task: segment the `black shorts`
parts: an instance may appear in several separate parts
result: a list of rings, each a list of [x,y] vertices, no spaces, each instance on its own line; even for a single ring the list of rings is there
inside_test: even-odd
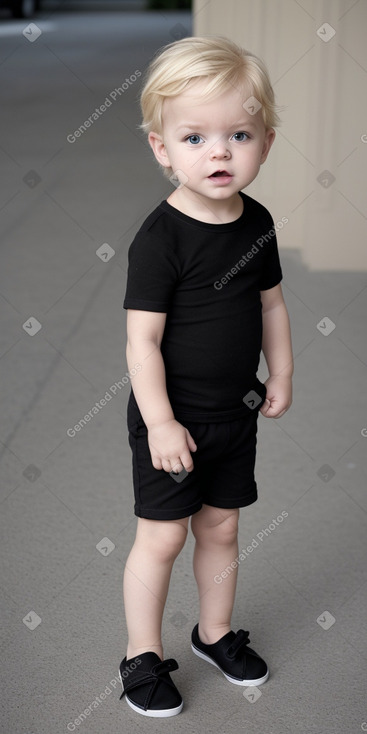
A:
[[[128,407],[128,430],[129,442],[132,452],[132,471],[135,501],[134,512],[138,517],[160,520],[172,520],[190,516],[200,510],[203,504],[221,508],[238,508],[252,504],[258,499],[257,487],[254,475],[256,452],[258,410],[251,411],[243,418],[221,423],[201,423],[182,421],[197,444],[197,450],[191,453],[194,467],[190,473],[184,470],[179,474],[173,475],[162,469],[157,471],[153,466],[147,438],[147,428],[142,418],[137,416],[136,411]]]

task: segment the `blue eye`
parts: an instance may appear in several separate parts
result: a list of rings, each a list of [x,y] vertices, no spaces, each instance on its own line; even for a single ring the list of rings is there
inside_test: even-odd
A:
[[[247,133],[243,132],[237,132],[231,137],[237,142],[243,142],[247,139],[249,139],[249,135]]]
[[[191,134],[193,135],[188,136],[185,140],[190,142],[192,145],[196,145],[202,142],[202,138],[200,136],[196,134]]]

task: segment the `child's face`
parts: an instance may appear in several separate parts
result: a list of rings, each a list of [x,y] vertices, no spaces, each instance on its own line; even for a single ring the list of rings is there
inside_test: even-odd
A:
[[[260,109],[253,115],[242,106],[251,95],[239,89],[232,88],[213,100],[203,102],[199,92],[203,89],[203,82],[194,82],[191,88],[177,97],[165,99],[163,107],[163,136],[150,132],[149,140],[158,161],[165,167],[171,167],[183,183],[182,194],[187,189],[211,200],[221,200],[230,199],[252,182],[257,175],[261,164],[265,161],[275,136],[274,129],[266,130]]]

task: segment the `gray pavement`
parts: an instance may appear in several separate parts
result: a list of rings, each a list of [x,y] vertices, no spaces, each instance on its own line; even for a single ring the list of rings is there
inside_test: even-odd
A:
[[[191,653],[190,632],[197,620],[198,604],[192,569],[192,536],[175,564],[164,621],[165,657],[175,657],[181,665],[174,678],[186,702],[183,712],[173,719],[155,720],[137,716],[120,697],[116,675],[127,644],[121,592],[124,564],[134,538],[136,519],[133,514],[130,449],[127,442],[126,407],[130,387],[125,380],[126,313],[122,308],[126,279],[128,245],[144,218],[170,191],[137,127],[140,118],[137,103],[142,73],[156,48],[191,30],[190,17],[184,13],[45,13],[35,21],[40,30],[23,35],[24,22],[0,25],[0,82],[3,90],[0,153],[1,267],[0,271],[2,403],[0,433],[1,462],[2,684],[3,731],[13,734],[57,734],[69,731],[102,734],[154,731],[268,734],[352,734],[367,730],[366,687],[367,638],[366,621],[366,456],[367,446],[366,387],[366,278],[364,273],[309,273],[295,251],[282,251],[283,287],[291,318],[296,365],[293,408],[278,422],[260,417],[257,470],[259,501],[240,513],[240,548],[249,549],[241,565],[232,627],[250,629],[251,644],[267,659],[272,676],[253,698]],[[98,107],[95,120],[77,137],[76,132]],[[93,417],[84,425],[80,422],[90,410]],[[263,361],[259,378],[266,378]],[[113,398],[100,403],[108,391]]]

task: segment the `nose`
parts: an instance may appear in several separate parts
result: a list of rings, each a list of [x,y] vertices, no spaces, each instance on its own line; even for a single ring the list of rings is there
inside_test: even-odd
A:
[[[216,158],[220,159],[224,158],[227,159],[231,157],[230,151],[227,145],[227,141],[220,138],[211,146],[210,152],[210,159],[216,159]]]

